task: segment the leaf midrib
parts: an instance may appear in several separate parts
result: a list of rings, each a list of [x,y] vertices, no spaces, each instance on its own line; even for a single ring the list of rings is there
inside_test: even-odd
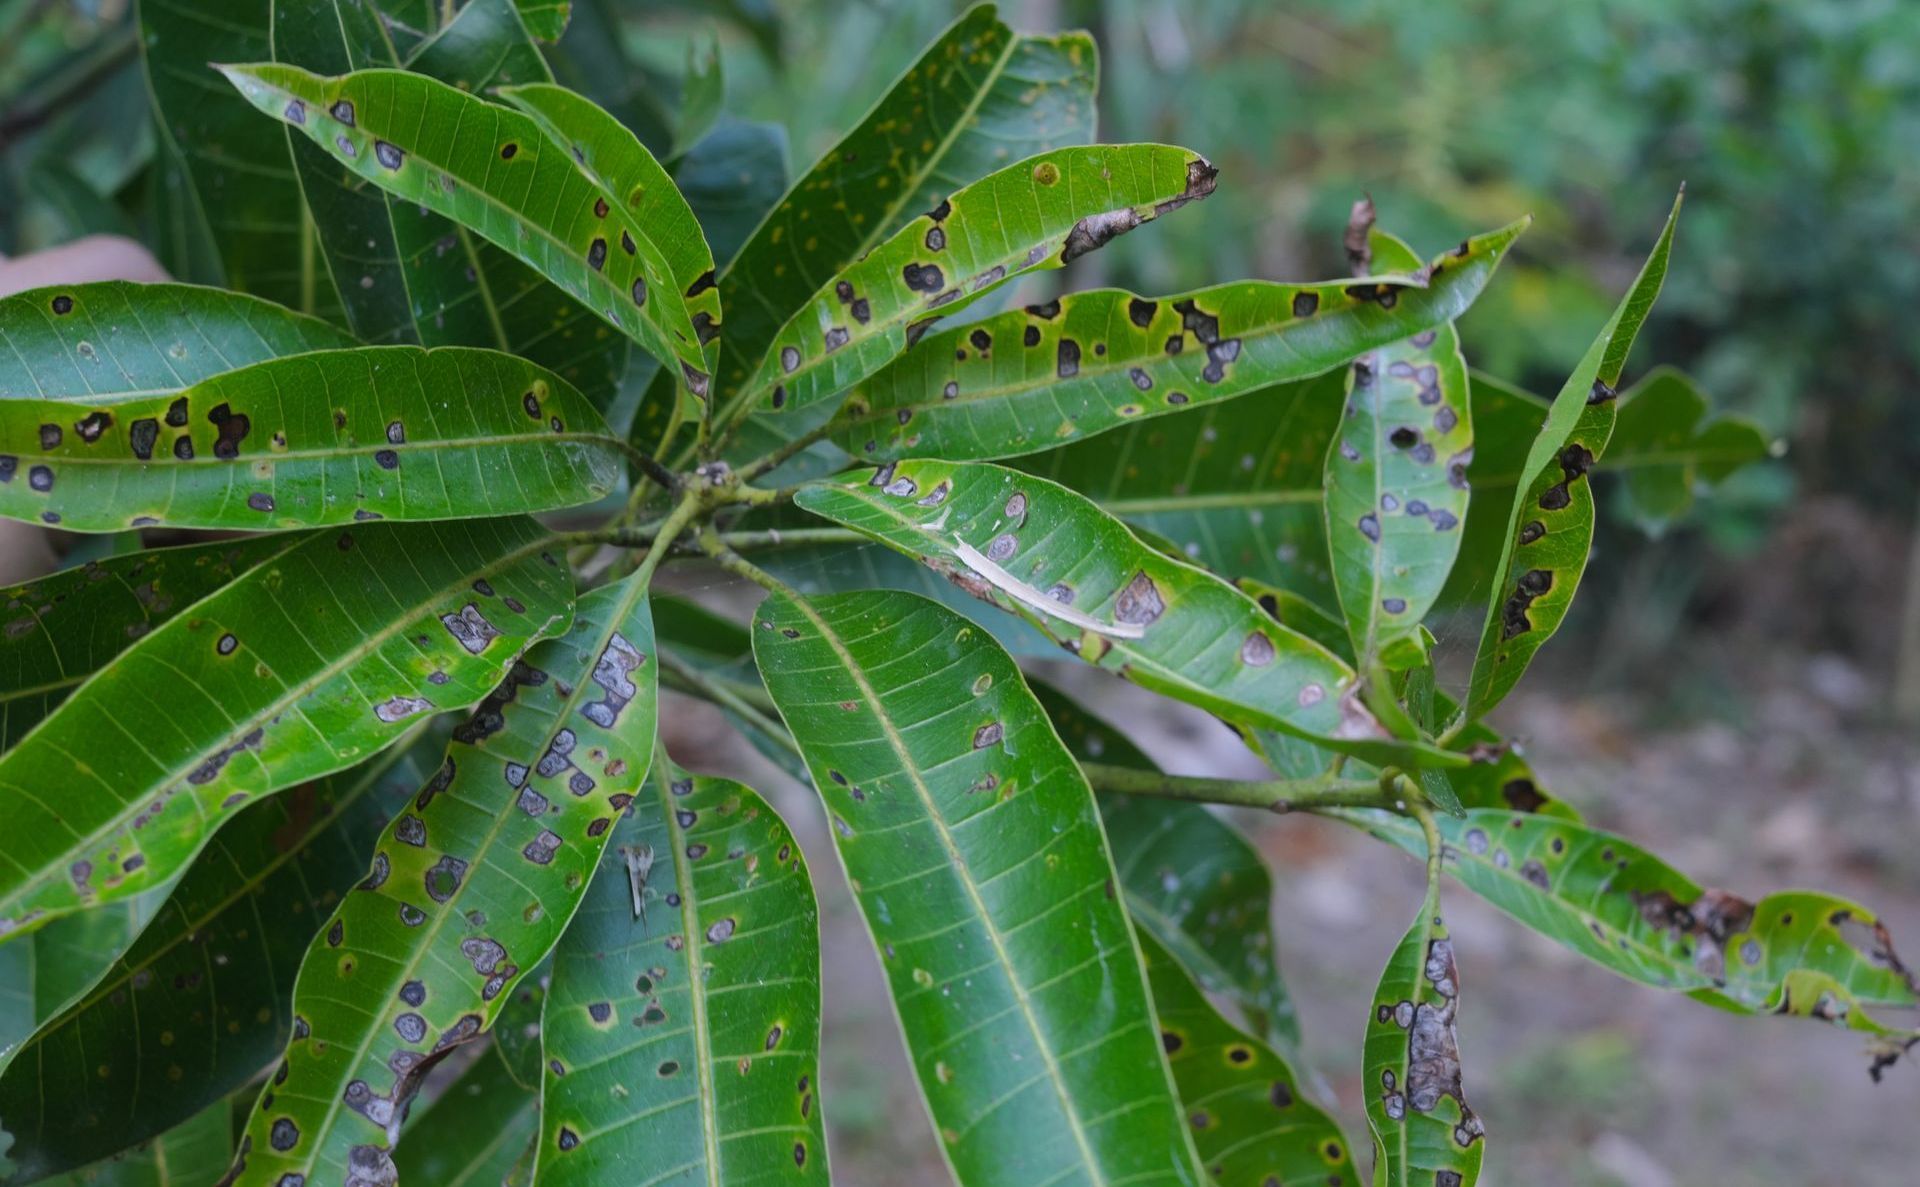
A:
[[[414,603],[411,613],[398,614],[389,624],[346,651],[307,680],[292,687],[220,739],[236,738],[281,714],[318,689],[326,685],[396,635],[416,626],[421,607],[431,607],[440,597],[469,588],[474,577],[509,568],[553,545],[554,537],[543,534],[519,548],[491,559]],[[150,782],[106,822],[69,846],[69,850],[92,846],[124,825],[127,817],[143,806],[148,792],[175,784],[199,766],[213,747],[202,747],[187,763]],[[0,912],[12,913],[30,891],[43,886],[50,875],[58,877],[61,857],[51,865],[44,865],[23,880],[17,892],[0,895]],[[59,709],[40,722],[7,757],[23,753],[26,743],[58,717]],[[129,649],[99,671],[98,677],[112,672],[134,649]],[[6,761],[0,757],[0,786],[25,790],[22,784],[5,782]],[[541,637],[538,633],[530,633],[529,640]],[[281,560],[290,554],[284,553],[272,559]]]
[[[801,611],[820,634],[854,682],[882,730],[888,746],[914,790],[928,821],[932,824],[947,859],[947,867],[964,891],[1014,994],[1018,1008],[1038,1050],[1086,1170],[1096,1187],[1106,1187],[1107,1181],[1088,1140],[1055,1055],[1042,1030],[1024,984],[999,929],[989,913],[972,873],[918,768],[917,763],[872,683],[841,639],[809,602],[798,597],[784,599]]]
[[[700,1125],[709,1187],[724,1187],[720,1175],[717,1095],[713,1078],[712,1032],[707,1010],[705,962],[702,955],[706,942],[698,914],[699,896],[685,850],[686,831],[680,826],[670,799],[670,785],[676,773],[669,765],[663,753],[657,753],[649,779],[657,779],[658,801],[668,833],[674,842],[672,854],[676,886],[680,897],[680,914],[686,946],[693,1045],[700,1100]]]

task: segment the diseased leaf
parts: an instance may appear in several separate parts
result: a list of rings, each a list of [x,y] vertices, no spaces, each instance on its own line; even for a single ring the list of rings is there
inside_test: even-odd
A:
[[[1303,1095],[1291,1067],[1269,1047],[1232,1026],[1209,1003],[1201,987],[1148,928],[1139,937],[1167,1057],[1198,1152],[1215,1182],[1257,1184],[1261,1187],[1359,1187],[1352,1150],[1333,1118]]]
[[[1115,875],[1087,784],[1006,653],[966,620],[920,597],[888,592],[844,594],[806,601],[771,595],[756,614],[755,652],[771,693],[800,746],[831,818],[833,837],[881,958],[922,1092],[957,1180],[967,1186],[1071,1181],[1199,1184],[1204,1178],[1188,1143],[1162,1058],[1131,929],[1113,891]]]
[[[309,231],[303,201],[283,134],[248,111],[245,102],[222,92],[207,62],[263,60],[270,57],[270,0],[140,0],[138,41],[152,94],[158,149],[165,171],[161,181],[163,240],[175,247],[161,254],[180,278],[235,288],[305,312],[331,316],[338,312],[328,283],[303,245]]]
[[[528,519],[503,519],[427,525],[370,525],[315,534],[145,636],[82,687],[0,761],[0,934],[15,934],[62,914],[127,897],[164,882],[194,857],[217,825],[254,797],[344,768],[390,744],[420,716],[473,703],[532,641],[564,628],[571,618],[572,580],[546,550],[550,538]]]
[[[1484,1150],[1484,1126],[1465,1099],[1456,1029],[1459,983],[1452,942],[1440,920],[1437,882],[1431,885],[1419,917],[1392,954],[1379,982],[1366,1023],[1362,1088],[1375,1151],[1374,1187],[1426,1187],[1443,1184],[1471,1187],[1477,1181]],[[1417,839],[1419,826],[1406,817],[1395,817],[1412,827]]]
[[[111,531],[158,524],[178,527],[272,529],[383,519],[447,519],[546,510],[590,502],[610,492],[621,478],[622,446],[584,397],[557,375],[507,354],[467,348],[365,347],[271,360],[207,379],[177,393],[84,405],[25,399],[0,401],[0,515],[55,524],[75,531]]]
[[[1085,32],[1033,37],[1016,34],[984,3],[967,11],[906,70],[864,119],[816,162],[758,227],[719,283],[729,323],[721,360],[721,391],[730,394],[743,388],[750,372],[767,356],[776,335],[817,292],[922,211],[931,209],[948,193],[1011,161],[1093,138],[1097,52]]]
[[[14,399],[107,403],[162,396],[236,368],[289,355],[355,346],[353,338],[327,324],[247,295],[184,285],[110,281],[39,288],[0,299],[0,339],[9,349],[0,353],[0,413]]]
[[[507,1068],[501,1051],[484,1052],[423,1111],[410,1118],[405,1135],[393,1158],[401,1184],[429,1184],[433,1187],[498,1187],[537,1134],[539,1123],[539,1096],[516,1083]]]
[[[233,1125],[229,1103],[222,1099],[141,1146],[56,1178],[40,1180],[44,1187],[201,1187],[218,1174],[231,1155]]]
[[[1503,574],[1491,600],[1471,676],[1466,708],[1469,717],[1481,717],[1511,690],[1540,646],[1556,631],[1567,612],[1585,566],[1592,539],[1594,506],[1588,472],[1606,449],[1616,417],[1616,387],[1634,340],[1663,284],[1682,198],[1677,198],[1667,221],[1638,277],[1553,402],[1544,425],[1530,448],[1516,488],[1522,493],[1510,512],[1502,560],[1495,572]]]
[[[783,821],[760,796],[736,782],[681,772],[660,755],[605,854],[586,900],[558,946],[544,1024],[546,1065],[537,1183],[599,1185],[617,1168],[657,1166],[656,1172],[718,1185],[766,1180],[826,1184],[829,1180],[826,1141],[819,1099],[820,964],[817,910],[804,858]]]
[[[602,159],[618,142],[609,136],[566,144],[549,141],[539,121],[419,74],[369,69],[328,79],[294,67],[268,63],[223,68],[251,104],[303,133],[372,184],[462,223],[527,263],[665,363],[679,362],[696,394],[706,389],[704,363],[681,282],[689,260],[653,238],[658,227],[640,216],[680,200],[670,186],[641,193],[608,191],[602,182],[637,179],[659,168],[649,155]],[[523,101],[534,102],[541,88],[514,88]]]
[[[1101,817],[1132,920],[1172,952],[1207,992],[1232,996],[1251,1026],[1291,1052],[1299,1050],[1299,1022],[1278,970],[1270,923],[1271,879],[1257,851],[1239,832],[1200,804],[1097,792]],[[1060,691],[1031,678],[1028,683],[1069,749],[1080,759],[1148,770],[1158,769],[1121,731],[1090,713]]]
[[[318,1181],[391,1181],[393,1150],[410,1102],[427,1073],[449,1052],[489,1028],[520,977],[544,960],[580,902],[618,816],[631,803],[650,762],[657,708],[656,664],[644,585],[630,577],[581,597],[571,631],[534,647],[453,734],[443,765],[383,833],[366,878],[345,898],[313,941],[293,991],[294,1028],[285,1059],[255,1108],[230,1180],[237,1187],[277,1187],[289,1173]]]
[[[1467,242],[1423,266],[1409,255],[1377,278],[1299,285],[1241,281],[1154,300],[1113,289],[1082,292],[933,335],[862,384],[841,408],[834,439],[856,457],[936,456],[954,460],[1001,457],[1047,449],[1129,423],[1325,372],[1360,354],[1441,325],[1471,305],[1525,224],[1518,223]]]
[[[804,408],[847,390],[918,342],[935,318],[956,313],[999,284],[1031,272],[1058,267],[1167,212],[1212,193],[1217,170],[1197,153],[1169,146],[1136,144],[1059,149],[1010,165],[958,189],[841,271],[803,304],[775,336],[738,396],[741,406],[777,411]],[[1077,344],[1062,340],[1058,366],[1068,367],[1068,348]]]
[[[918,460],[859,470],[801,489],[797,504],[914,556],[978,596],[1024,617],[1073,652],[1140,685],[1238,721],[1312,738],[1334,749],[1384,761],[1417,753],[1424,762],[1446,765],[1465,761],[1427,745],[1391,740],[1356,695],[1353,669],[1322,647],[1274,622],[1250,599],[1223,581],[1144,546],[1118,521],[1064,487],[991,464]]]
[[[188,869],[131,948],[108,953],[106,976],[33,1038],[0,1081],[0,1114],[14,1140],[10,1155],[25,1175],[57,1172],[155,1135],[241,1088],[285,1045],[292,1023],[288,994],[313,930],[364,871],[381,828],[433,770],[445,735],[429,730],[424,741],[410,739],[349,770],[309,782],[246,808],[213,837],[204,855]],[[70,916],[0,950],[3,954],[65,926],[107,915],[114,908]],[[217,1174],[231,1155],[231,1144],[222,1149]]]
[[[1471,890],[1524,924],[1623,977],[1654,988],[1673,989],[1736,1013],[1805,1015],[1878,1036],[1914,1035],[1876,1020],[1868,1008],[1920,1006],[1920,986],[1894,951],[1890,934],[1873,912],[1846,900],[1816,892],[1786,891],[1752,902],[1724,890],[1703,888],[1643,848],[1623,838],[1554,815],[1475,807],[1462,819],[1440,819],[1446,870]],[[1409,852],[1425,845],[1412,823],[1383,813],[1354,813],[1348,818]]]
[[[1466,367],[1451,320],[1360,355],[1348,369],[1347,415],[1326,457],[1324,510],[1336,586],[1350,638],[1363,669],[1380,660],[1398,666],[1393,653],[1416,649],[1419,626],[1444,586],[1459,545],[1468,505],[1467,470],[1474,442]],[[1373,260],[1382,269],[1405,269],[1417,259],[1401,241],[1374,232]]]
[[[1014,460],[1012,465],[1079,491],[1136,528],[1170,539],[1190,561],[1226,576],[1251,578],[1283,588],[1337,612],[1322,511],[1324,458],[1342,420],[1345,399],[1343,374],[1336,370],[1310,380],[1274,386],[1193,410],[1188,414],[1128,425],[1096,440],[1076,441],[1059,449]]]
[[[79,685],[132,644],[191,605],[253,567],[298,542],[299,536],[287,534],[248,538],[119,555],[65,569],[38,580],[0,590],[0,751],[11,747]]]

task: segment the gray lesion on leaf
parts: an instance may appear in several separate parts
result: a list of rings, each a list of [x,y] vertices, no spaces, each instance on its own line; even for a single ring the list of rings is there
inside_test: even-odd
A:
[[[1434,1000],[1378,1005],[1377,1019],[1407,1030],[1407,1059],[1404,1086],[1393,1083],[1390,1071],[1382,1076],[1383,1106],[1391,1118],[1401,1120],[1406,1110],[1430,1114],[1444,1097],[1453,1097],[1462,1114],[1452,1133],[1455,1144],[1465,1148],[1484,1135],[1484,1126],[1465,1100],[1456,1028],[1458,1004],[1457,970],[1450,940],[1443,936],[1429,940],[1420,973]]]

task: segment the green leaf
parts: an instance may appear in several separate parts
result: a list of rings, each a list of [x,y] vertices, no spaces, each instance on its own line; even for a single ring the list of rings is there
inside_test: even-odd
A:
[[[1542,787],[1519,747],[1480,722],[1468,724],[1449,746],[1476,759],[1467,767],[1448,772],[1450,784],[1465,808],[1492,808],[1539,814],[1578,823],[1582,818],[1577,810]],[[1442,708],[1451,712],[1451,704],[1442,701]]]
[[[1228,995],[1241,1007],[1250,1025],[1292,1052],[1300,1048],[1299,1024],[1278,968],[1270,921],[1271,878],[1258,853],[1243,835],[1200,804],[1098,792],[1101,817],[1133,922],[1170,950],[1209,993]],[[1029,685],[1075,758],[1147,770],[1160,769],[1121,732],[1046,683],[1030,679]]]
[[[483,1053],[423,1111],[410,1118],[405,1136],[393,1157],[401,1183],[447,1187],[498,1187],[534,1138],[539,1126],[539,1096],[516,1083],[504,1061],[504,1053],[496,1047],[495,1052]]]
[[[1129,425],[1097,440],[1084,440],[1012,462],[1019,468],[1077,490],[1131,525],[1174,541],[1189,560],[1224,575],[1254,579],[1293,592],[1321,606],[1336,608],[1322,511],[1324,458],[1343,417],[1344,376],[1337,371],[1312,379],[1252,392],[1176,416]]]
[[[1362,1087],[1375,1151],[1374,1187],[1429,1187],[1435,1183],[1471,1187],[1477,1181],[1484,1150],[1484,1125],[1465,1101],[1456,1029],[1459,983],[1453,947],[1439,914],[1437,883],[1431,885],[1419,916],[1391,956],[1376,989],[1365,1029]],[[1406,817],[1395,817],[1411,826],[1419,838],[1419,826]]]
[[[59,157],[44,156],[35,160],[29,169],[26,181],[28,190],[35,200],[53,213],[60,223],[61,241],[69,241],[93,234],[113,234],[133,238],[137,233],[125,213]]]
[[[1530,448],[1516,488],[1522,493],[1510,512],[1501,562],[1495,571],[1503,575],[1490,602],[1472,672],[1466,710],[1469,717],[1482,717],[1512,689],[1536,652],[1557,629],[1569,609],[1592,545],[1594,505],[1588,472],[1605,451],[1616,419],[1616,388],[1627,357],[1664,281],[1675,227],[1684,195],[1683,190],[1638,277],[1554,400],[1545,423]]]
[[[1143,686],[1243,723],[1295,733],[1341,751],[1385,761],[1417,754],[1426,762],[1448,765],[1465,761],[1429,746],[1390,739],[1357,697],[1353,669],[1322,647],[1272,621],[1252,600],[1218,578],[1146,547],[1119,522],[1071,490],[991,464],[916,460],[856,471],[802,489],[795,500],[805,509],[858,530],[926,563],[981,598],[1023,616],[1077,655]]]
[[[919,455],[969,460],[1032,453],[1127,424],[1328,371],[1361,354],[1447,322],[1471,304],[1526,224],[1518,223],[1466,242],[1423,267],[1414,258],[1394,262],[1394,272],[1374,279],[1299,285],[1246,280],[1154,300],[1111,288],[1078,293],[934,335],[866,381],[842,406],[833,438],[851,454],[882,460]]]
[[[1466,468],[1473,455],[1474,441],[1466,367],[1451,320],[1361,355],[1349,368],[1347,414],[1325,460],[1325,514],[1335,585],[1361,668],[1417,646],[1419,626],[1443,588],[1457,552],[1468,505]],[[1403,242],[1375,232],[1372,257],[1379,268],[1404,269],[1417,260]]]
[[[0,353],[0,409],[15,399],[84,402],[116,402],[171,394],[232,369],[289,355],[355,346],[353,338],[325,323],[247,295],[176,284],[138,284],[110,281],[42,288],[0,298],[0,338],[10,349]]]
[[[10,1156],[29,1174],[55,1173],[153,1136],[242,1087],[283,1048],[293,1023],[286,988],[295,978],[313,928],[364,873],[382,827],[434,769],[444,735],[429,731],[425,739],[396,745],[353,769],[307,783],[244,809],[208,843],[208,851],[186,871],[132,947],[108,952],[108,973],[28,1044],[0,1081],[0,1113],[15,1141]],[[0,950],[0,955],[71,924],[110,915],[110,909],[68,917]]]
[[[564,628],[571,618],[572,579],[545,550],[550,538],[528,519],[424,525],[373,525],[316,534],[196,604],[192,616],[177,617],[142,638],[61,705],[0,762],[0,934],[16,933],[62,914],[123,898],[164,882],[193,858],[216,826],[253,798],[341,769],[390,744],[421,715],[469,704],[484,694],[528,643]]]
[[[682,156],[708,134],[721,114],[725,101],[724,75],[717,35],[709,33],[704,43],[689,39],[680,108],[674,138],[674,157]]]
[[[367,875],[314,938],[293,990],[294,1029],[285,1059],[255,1108],[232,1180],[234,1187],[277,1187],[289,1173],[316,1181],[392,1181],[391,1151],[422,1078],[448,1053],[488,1029],[520,977],[543,961],[581,901],[617,818],[638,790],[651,758],[657,707],[653,639],[644,586],[636,576],[581,597],[570,633],[535,646],[453,734],[444,763],[383,834]]]
[[[276,529],[378,519],[440,519],[545,510],[590,502],[610,492],[621,477],[622,446],[582,395],[558,376],[514,356],[472,348],[365,347],[275,359],[206,379],[175,394],[118,399],[79,407],[55,400],[0,400],[0,516],[41,520],[75,531],[112,531],[155,524],[204,528]]]
[[[367,70],[328,79],[291,66],[267,63],[222,68],[253,106],[301,131],[371,184],[464,224],[534,268],[664,362],[679,361],[696,393],[705,389],[704,363],[684,291],[690,266],[695,278],[712,266],[693,258],[686,243],[656,241],[658,212],[681,202],[669,182],[637,190],[607,188],[611,183],[643,184],[660,166],[606,115],[564,90],[548,104],[545,84],[513,89],[520,102],[541,111],[558,133],[576,138],[570,143],[550,141],[540,121],[421,75],[387,70]]]
[[[553,984],[546,1008],[543,1114],[536,1179],[540,1184],[604,1184],[610,1167],[654,1166],[654,1174],[712,1183],[743,1183],[776,1175],[786,1182],[827,1184],[827,1145],[819,1101],[820,963],[817,911],[805,860],[784,822],[757,793],[731,780],[686,775],[660,755],[602,861],[587,899],[555,951]]]
[[[1767,458],[1772,451],[1767,437],[1753,421],[1730,415],[1709,415],[1709,400],[1689,376],[1672,368],[1658,366],[1620,396],[1615,431],[1604,455],[1603,469],[1623,472],[1625,504],[1635,523],[1651,535],[1661,534],[1691,511],[1697,485],[1719,483],[1744,466]]]
[[[202,1187],[220,1173],[231,1156],[233,1127],[230,1104],[224,1099],[213,1103],[182,1123],[137,1148],[57,1178],[41,1180],[43,1187]]]
[[[303,250],[308,232],[304,204],[283,133],[253,116],[245,102],[220,90],[207,62],[261,60],[271,57],[269,0],[139,0],[139,43],[153,100],[158,147],[167,176],[159,185],[165,201],[163,238],[178,249],[161,253],[170,263],[193,261],[183,278],[238,289],[305,312],[329,315],[335,311],[331,292],[311,253]]]
[[[1550,814],[1475,807],[1463,819],[1438,820],[1445,847],[1445,868],[1465,886],[1527,926],[1629,980],[1651,987],[1676,990],[1735,1013],[1807,1015],[1877,1036],[1912,1035],[1874,1019],[1868,1007],[1920,1005],[1920,986],[1897,956],[1885,925],[1865,907],[1834,896],[1806,891],[1779,892],[1753,902],[1727,891],[1701,887],[1651,853],[1626,839]],[[1424,843],[1412,822],[1382,813],[1354,813],[1348,818],[1410,852],[1424,851]]]
[[[540,40],[549,43],[558,41],[566,31],[571,11],[571,0],[515,0],[515,6],[529,33]]]
[[[1162,1058],[1131,929],[1113,891],[1115,877],[1090,791],[1008,655],[978,628],[926,599],[902,593],[855,593],[802,601],[774,594],[756,616],[755,651],[772,696],[802,749],[832,821],[833,837],[882,961],[924,1098],[958,1183],[1029,1185],[1068,1180],[1198,1184],[1204,1179],[1188,1144]]]
[[[819,158],[752,235],[718,283],[729,321],[719,371],[723,393],[740,391],[783,327],[840,272],[865,256],[919,212],[932,208],[949,192],[1012,161],[1093,138],[1097,52],[1087,33],[1022,36],[997,19],[993,6],[982,3],[961,16],[898,78],[862,122]]]
[[[290,534],[232,540],[114,556],[65,569],[38,580],[0,590],[0,752],[11,747],[79,685],[132,644],[194,603],[297,542],[300,537]]]
[[[101,910],[64,917],[0,949],[0,1068],[10,1063],[33,1035],[91,988],[144,929],[166,895],[168,888],[160,887]],[[3,1114],[9,1127],[19,1121],[13,1109]]]
[[[808,299],[779,331],[737,395],[737,405],[778,411],[801,409],[847,390],[917,343],[934,320],[959,311],[990,290],[1029,273],[1056,268],[1161,215],[1212,193],[1217,170],[1198,154],[1168,145],[1134,144],[1057,149],[1010,165],[959,189],[842,270]],[[1062,341],[1058,367],[1067,368],[1069,342]]]
[[[726,120],[687,151],[676,164],[675,181],[701,225],[715,257],[723,266],[731,261],[788,186],[786,129],[782,124]],[[735,328],[731,319],[727,328],[730,336]]]
[[[497,1016],[492,1033],[495,1052],[516,1084],[525,1092],[537,1097],[543,1072],[542,1039],[541,1023],[552,969],[552,961],[551,956],[522,977]]]
[[[1325,1111],[1304,1097],[1293,1071],[1275,1051],[1234,1027],[1211,1006],[1199,985],[1149,929],[1139,935],[1165,1050],[1198,1152],[1215,1181],[1275,1187],[1358,1187],[1353,1152],[1334,1120]]]

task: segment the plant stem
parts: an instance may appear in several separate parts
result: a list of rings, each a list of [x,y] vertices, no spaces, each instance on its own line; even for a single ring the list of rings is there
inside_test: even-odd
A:
[[[770,592],[789,597],[798,597],[794,591],[735,552],[709,524],[703,526],[698,539],[701,548],[724,570],[760,586]]]
[[[848,529],[826,528],[801,528],[803,529],[720,532],[717,537],[723,545],[738,552],[834,543],[860,544],[869,542],[869,538],[860,533]]]
[[[746,690],[735,687],[732,682],[711,677],[671,653],[662,651],[660,657],[662,675],[669,685],[724,707],[796,755],[800,753],[797,745],[782,725],[768,716],[763,709],[750,702],[744,694]]]
[[[1405,810],[1406,799],[1393,784],[1371,779],[1245,780],[1169,775],[1154,771],[1083,762],[1081,767],[1095,790],[1259,808],[1279,813],[1335,808],[1371,807]]]

